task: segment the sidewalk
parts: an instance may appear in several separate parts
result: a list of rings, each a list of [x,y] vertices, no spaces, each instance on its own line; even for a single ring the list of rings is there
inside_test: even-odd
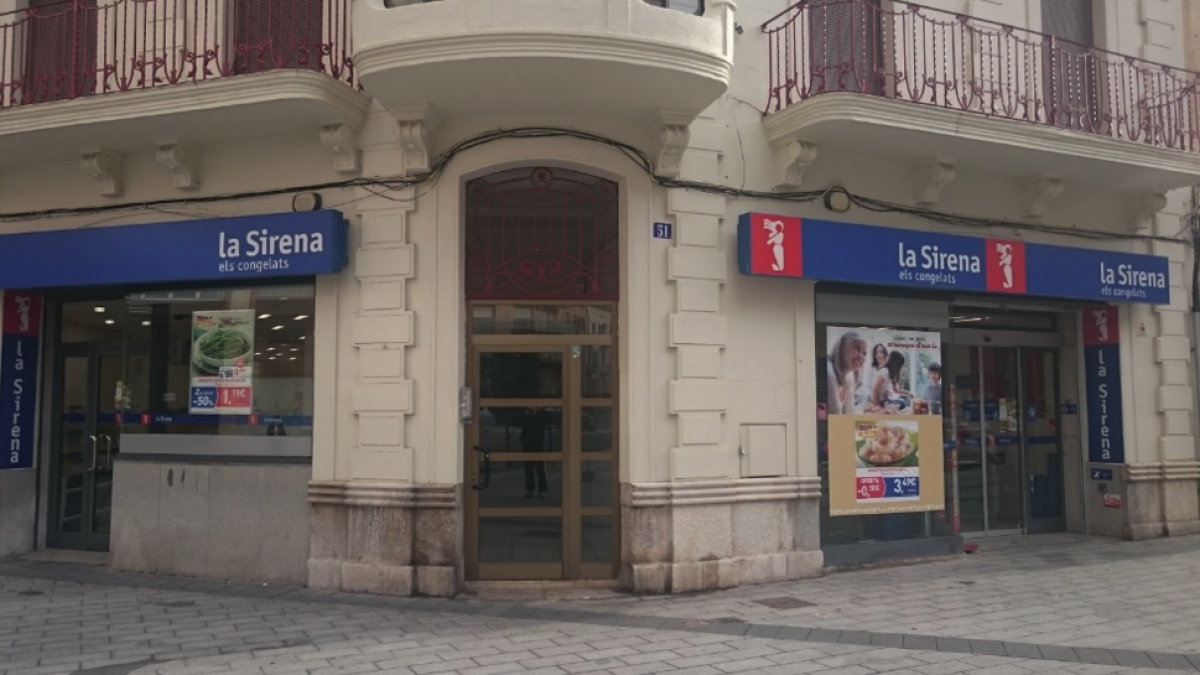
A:
[[[843,675],[1025,675],[1029,673],[1108,675],[1200,670],[1200,537],[1133,543],[1063,536],[984,541],[978,553],[953,562],[837,574],[825,578],[688,596],[528,603],[378,597],[269,586],[120,573],[92,565],[19,561],[0,564],[0,674],[38,675],[85,673],[89,675],[205,675],[209,673],[347,675],[362,673],[497,675],[508,673],[626,675],[720,675],[728,673]]]

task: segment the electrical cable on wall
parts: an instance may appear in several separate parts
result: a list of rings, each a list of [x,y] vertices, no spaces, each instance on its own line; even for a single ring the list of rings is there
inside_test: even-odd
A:
[[[436,158],[428,173],[407,177],[383,178],[364,178],[267,190],[198,197],[183,197],[135,203],[56,209],[15,213],[0,213],[0,222],[124,211],[149,210],[170,206],[184,206],[290,194],[299,192],[331,189],[362,188],[377,196],[409,204],[417,197],[397,197],[386,194],[426,184],[433,189],[453,159],[463,153],[499,140],[520,139],[572,138],[609,146],[622,153],[662,188],[684,189],[727,197],[760,199],[796,203],[807,203],[823,199],[832,193],[843,193],[854,206],[875,213],[895,213],[913,216],[940,224],[968,228],[1004,228],[1109,240],[1167,241],[1197,247],[1195,237],[1184,239],[1150,235],[1097,232],[1074,228],[959,215],[891,202],[853,193],[838,184],[825,189],[787,192],[757,191],[711,183],[664,178],[655,175],[652,162],[646,154],[632,145],[599,135],[571,129],[551,127],[528,127],[492,130],[460,141]]]

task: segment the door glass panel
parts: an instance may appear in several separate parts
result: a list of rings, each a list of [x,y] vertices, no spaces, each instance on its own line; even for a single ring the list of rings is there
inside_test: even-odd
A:
[[[608,346],[584,346],[581,350],[582,361],[581,365],[582,375],[581,389],[583,398],[588,399],[600,398],[605,399],[612,397],[612,348]]]
[[[479,414],[478,445],[492,452],[562,452],[562,407],[516,407],[488,406],[481,409]]]
[[[563,559],[563,535],[562,518],[555,517],[481,517],[479,524],[479,563],[560,563]]]
[[[561,398],[563,393],[562,352],[487,352],[480,355],[480,373],[479,394],[481,398],[501,398],[524,399]]]
[[[119,456],[122,433],[137,433],[147,428],[136,421],[144,411],[148,411],[149,385],[149,356],[142,354],[129,355],[105,354],[99,356],[99,383],[97,427],[97,452],[96,467],[93,473],[94,487],[91,506],[93,510],[92,533],[109,534],[111,530],[111,519],[113,476],[113,461]]]
[[[494,305],[477,305],[472,307],[472,331],[478,335],[612,335],[614,313],[612,305],[552,305],[542,306],[498,304]]]
[[[610,452],[613,448],[613,442],[612,407],[583,407],[581,411],[581,444],[583,452]]]
[[[988,530],[1006,530],[1020,528],[1022,523],[1022,489],[1020,453],[1020,435],[1021,413],[1018,399],[1016,350],[1005,348],[983,348],[983,381],[984,409],[989,412],[984,417],[984,428],[987,441],[986,448],[988,509]]]
[[[490,477],[487,481],[487,488],[479,491],[479,507],[484,508],[496,508],[511,509],[561,507],[563,502],[562,485],[562,463],[558,461],[512,461],[498,460],[493,456],[490,463]]]
[[[1064,474],[1058,422],[1059,409],[1055,384],[1056,365],[1054,352],[1048,351],[1023,350],[1021,368],[1024,393],[1026,458],[1029,483],[1030,517],[1032,521],[1064,518]]]
[[[611,461],[585,461],[581,462],[580,485],[581,507],[605,507],[613,505],[614,481]]]
[[[583,563],[613,563],[613,516],[583,516],[582,520],[581,537]]]
[[[984,532],[984,471],[982,458],[980,385],[979,370],[979,347],[951,346],[946,350],[950,372],[954,375],[955,392],[957,409],[955,413],[955,435],[958,459],[958,483],[960,532]],[[995,411],[988,409],[989,416]]]
[[[88,401],[89,359],[85,357],[69,357],[64,359],[61,386],[62,397],[59,441],[58,510],[58,530],[67,533],[82,533],[84,526],[84,497],[86,474],[91,462],[91,443],[88,431]]]

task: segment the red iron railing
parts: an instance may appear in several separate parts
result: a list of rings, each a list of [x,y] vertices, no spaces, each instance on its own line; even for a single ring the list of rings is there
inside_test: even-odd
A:
[[[1057,127],[1161,147],[1200,152],[1200,129],[1198,123],[1200,74],[1110,52],[1009,26],[895,0],[887,10],[876,0],[802,0],[762,25],[768,37],[770,82],[767,113],[776,112],[823,93],[849,92]]]
[[[0,108],[117,92],[144,89],[282,69],[310,70],[323,73],[356,87],[351,57],[349,0],[69,0],[50,2],[34,0],[27,9],[0,15]]]

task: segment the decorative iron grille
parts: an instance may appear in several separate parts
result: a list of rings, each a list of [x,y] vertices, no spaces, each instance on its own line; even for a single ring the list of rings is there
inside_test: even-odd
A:
[[[469,299],[523,301],[552,300],[575,301],[612,301],[619,298],[618,191],[615,183],[572,170],[541,168],[508,170],[467,182],[466,192],[466,294]]]

